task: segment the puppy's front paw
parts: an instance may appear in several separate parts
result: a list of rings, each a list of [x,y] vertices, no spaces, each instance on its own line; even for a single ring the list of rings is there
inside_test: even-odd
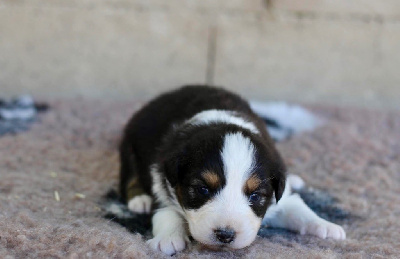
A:
[[[330,222],[320,219],[319,221],[313,222],[308,223],[305,227],[300,229],[300,234],[304,235],[305,234],[313,235],[323,239],[328,238],[336,239],[341,240],[346,239],[346,234],[343,228],[340,226]]]
[[[190,241],[186,235],[175,232],[175,233],[168,235],[162,235],[156,236],[152,239],[148,240],[147,243],[153,250],[160,251],[168,255],[172,255],[186,248],[186,243]]]
[[[144,195],[140,195],[136,196],[129,201],[128,203],[128,207],[130,211],[137,213],[146,213],[146,214],[150,213],[152,203],[152,199],[149,195],[143,194]]]

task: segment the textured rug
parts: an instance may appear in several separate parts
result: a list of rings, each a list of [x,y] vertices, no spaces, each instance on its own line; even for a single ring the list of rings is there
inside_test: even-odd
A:
[[[149,249],[146,245],[146,229],[139,231],[140,226],[129,230],[141,232],[135,234],[119,224],[112,218],[106,218],[104,195],[112,188],[116,188],[118,179],[118,162],[117,145],[122,127],[132,113],[140,107],[140,103],[75,100],[49,102],[51,109],[39,117],[40,121],[33,125],[31,130],[17,135],[5,135],[0,138],[0,258],[160,258],[164,256]],[[175,256],[179,258],[197,257],[202,258],[220,257],[267,258],[362,258],[369,257],[382,258],[399,257],[400,251],[400,112],[384,112],[316,106],[310,108],[316,114],[325,120],[325,125],[312,132],[305,133],[278,144],[278,148],[288,164],[289,172],[300,175],[311,188],[302,194],[318,213],[344,226],[348,238],[344,241],[323,240],[309,236],[301,236],[286,231],[262,228],[256,240],[250,247],[236,251],[213,251],[203,250],[195,245]]]

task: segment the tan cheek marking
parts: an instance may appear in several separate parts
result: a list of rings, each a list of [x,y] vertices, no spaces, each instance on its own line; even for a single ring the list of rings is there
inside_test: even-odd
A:
[[[220,185],[220,179],[218,175],[212,172],[206,172],[202,174],[202,176],[208,185],[213,188],[218,188]]]
[[[246,182],[245,187],[245,193],[250,193],[254,192],[258,188],[261,183],[260,177],[259,179],[256,175],[252,175]]]

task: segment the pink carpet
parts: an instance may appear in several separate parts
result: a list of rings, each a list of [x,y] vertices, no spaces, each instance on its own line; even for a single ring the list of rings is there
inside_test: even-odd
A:
[[[31,130],[15,136],[7,135],[0,138],[0,258],[155,258],[163,256],[150,250],[141,235],[131,233],[119,225],[103,218],[104,212],[101,208],[101,197],[111,188],[116,188],[118,179],[118,156],[116,148],[122,127],[134,110],[140,107],[140,103],[92,101],[82,100],[50,102],[51,110],[41,116],[41,122],[34,124]],[[383,112],[344,108],[312,107],[313,112],[326,119],[326,124],[313,132],[303,134],[278,145],[291,173],[301,175],[308,185],[324,190],[336,198],[338,207],[357,216],[343,225],[347,233],[347,241],[322,240],[308,236],[296,236],[291,239],[279,234],[270,238],[258,238],[250,247],[236,251],[216,251],[199,250],[197,245],[176,255],[177,259],[190,257],[209,258],[216,256],[227,258],[237,257],[250,258],[389,258],[400,257],[400,112]]]

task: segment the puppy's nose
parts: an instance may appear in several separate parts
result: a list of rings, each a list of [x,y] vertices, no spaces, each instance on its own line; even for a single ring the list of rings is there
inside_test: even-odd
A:
[[[235,232],[235,231],[229,228],[222,228],[214,230],[214,232],[216,236],[219,241],[224,243],[228,243],[232,242],[235,238],[236,233]]]

